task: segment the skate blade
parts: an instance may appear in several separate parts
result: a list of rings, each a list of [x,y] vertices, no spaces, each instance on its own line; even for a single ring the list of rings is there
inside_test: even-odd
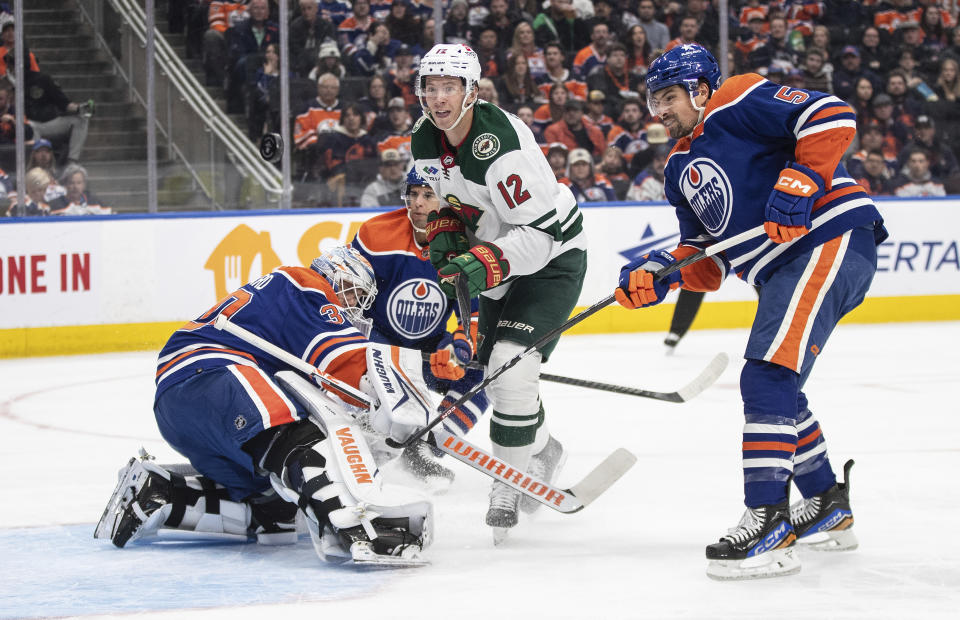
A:
[[[492,527],[493,540],[494,546],[499,546],[507,540],[510,528]]]
[[[792,575],[800,572],[801,564],[794,547],[765,552],[759,555],[741,560],[710,560],[706,571],[707,576],[715,580],[726,581],[758,579]]]
[[[145,471],[141,466],[137,466],[137,459],[134,457],[129,460],[128,464],[118,472],[118,482],[96,527],[94,534],[94,539],[112,539],[119,521],[127,507],[132,503],[147,477]]]
[[[377,568],[402,568],[427,566],[431,563],[422,557],[420,551],[409,547],[399,556],[389,556],[375,553],[370,544],[363,541],[356,541],[350,548],[353,565]]]
[[[832,552],[851,551],[858,548],[858,539],[851,529],[845,530],[837,530],[825,532],[821,532],[798,539],[797,543],[799,548],[805,550],[811,550],[821,552]]]

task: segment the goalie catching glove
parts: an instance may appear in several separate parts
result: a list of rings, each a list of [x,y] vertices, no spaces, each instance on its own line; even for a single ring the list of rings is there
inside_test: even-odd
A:
[[[448,207],[444,207],[434,212],[428,213],[426,231],[429,247],[431,264],[438,270],[448,265],[452,258],[469,250],[470,246],[465,233],[464,225],[454,210]]]
[[[788,242],[807,234],[812,226],[811,218],[814,202],[824,194],[824,182],[820,175],[814,171],[798,163],[794,163],[782,170],[765,206],[764,213],[764,229],[770,239],[776,243]]]
[[[508,261],[503,258],[503,254],[499,247],[491,243],[483,242],[474,246],[467,251],[451,259],[449,264],[438,270],[439,285],[442,291],[450,298],[456,299],[456,277],[465,277],[467,280],[470,298],[475,297],[484,291],[499,285],[508,277],[510,269]]]
[[[679,270],[667,275],[663,280],[657,281],[655,273],[675,262],[676,258],[669,253],[662,250],[657,250],[632,261],[623,267],[620,273],[619,286],[615,291],[615,298],[621,305],[629,309],[652,306],[661,302],[669,291],[679,287],[684,283]]]
[[[445,334],[438,344],[437,351],[430,355],[431,372],[439,379],[454,381],[461,379],[465,374],[465,367],[473,358],[475,340],[467,337],[462,328],[458,328],[455,332]]]

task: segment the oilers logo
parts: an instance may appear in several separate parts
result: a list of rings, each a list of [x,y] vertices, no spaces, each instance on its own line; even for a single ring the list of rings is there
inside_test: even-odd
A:
[[[447,300],[435,281],[419,278],[415,278],[405,282],[392,291],[387,303],[387,316],[391,326],[398,334],[410,339],[418,339],[433,332],[446,314]]]
[[[700,220],[711,235],[718,235],[724,231],[729,221],[732,207],[732,187],[726,174],[713,160],[705,158],[698,158],[689,163],[681,175],[680,189]]]

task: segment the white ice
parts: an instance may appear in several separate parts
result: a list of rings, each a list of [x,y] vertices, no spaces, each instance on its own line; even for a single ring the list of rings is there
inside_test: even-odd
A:
[[[544,509],[515,528],[506,545],[494,549],[483,519],[490,479],[448,458],[458,477],[448,494],[435,496],[436,536],[427,568],[373,572],[331,567],[318,561],[307,538],[292,548],[265,548],[254,545],[132,545],[121,551],[91,535],[115,481],[116,470],[142,445],[162,462],[183,460],[160,440],[151,411],[155,353],[0,360],[0,618],[144,613],[161,617],[262,618],[266,617],[357,618],[764,618],[816,620],[827,618],[956,618],[960,612],[960,493],[960,409],[956,398],[960,365],[960,323],[841,325],[822,354],[805,391],[826,435],[835,472],[854,457],[851,485],[859,549],[849,553],[803,553],[801,574],[792,577],[732,583],[707,579],[703,548],[735,525],[741,513],[740,439],[742,416],[737,384],[745,330],[691,331],[672,358],[663,356],[660,334],[564,337],[547,371],[658,390],[673,390],[688,381],[720,350],[735,360],[716,384],[690,403],[679,405],[547,383],[541,386],[550,427],[571,454],[560,484],[572,484],[619,445],[638,455],[638,464],[608,492],[580,513],[567,516]],[[472,437],[487,446],[485,422]]]

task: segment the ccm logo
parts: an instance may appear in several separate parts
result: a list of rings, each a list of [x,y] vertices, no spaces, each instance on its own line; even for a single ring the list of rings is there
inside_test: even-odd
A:
[[[798,193],[799,195],[808,196],[814,194],[815,188],[812,184],[804,183],[797,179],[784,175],[779,178],[776,184],[778,188],[785,188],[792,193]]]

